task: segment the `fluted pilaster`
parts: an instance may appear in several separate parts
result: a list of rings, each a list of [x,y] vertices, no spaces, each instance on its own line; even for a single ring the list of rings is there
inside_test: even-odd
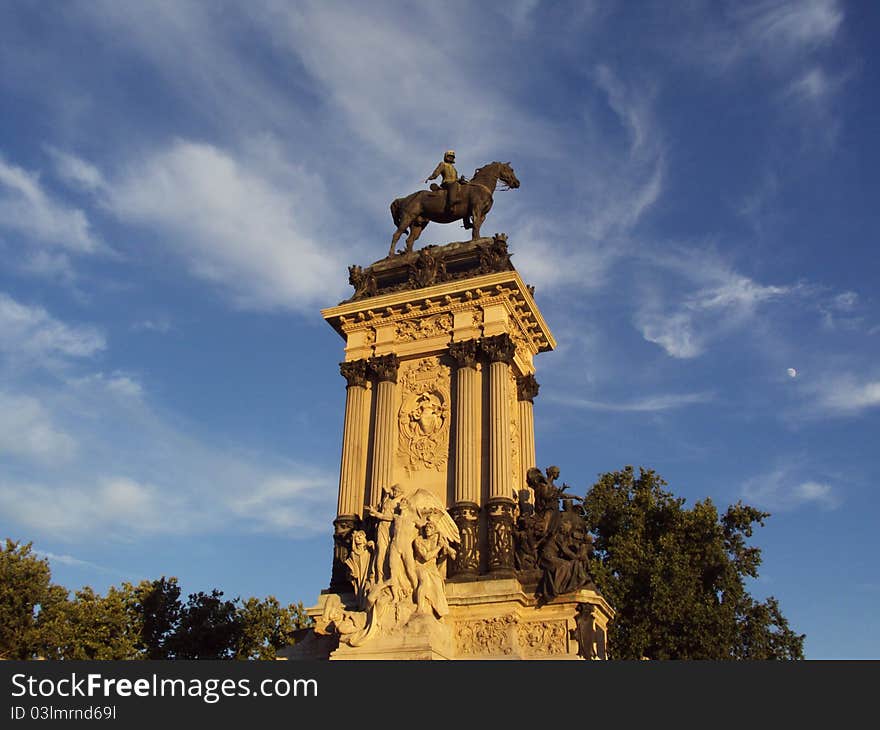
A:
[[[339,487],[337,515],[353,517],[360,515],[363,506],[365,483],[366,449],[363,437],[365,430],[365,420],[368,416],[367,371],[365,359],[340,363],[340,371],[347,382],[347,388]]]
[[[481,339],[481,350],[489,360],[490,420],[489,449],[490,453],[489,476],[489,498],[487,507],[488,527],[488,561],[490,573],[511,574],[514,569],[513,554],[513,490],[511,470],[509,397],[508,391],[509,371],[515,352],[515,346],[507,333]]]

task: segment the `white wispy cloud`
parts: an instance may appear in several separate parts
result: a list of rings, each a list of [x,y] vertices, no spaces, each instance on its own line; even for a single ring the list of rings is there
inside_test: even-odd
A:
[[[320,243],[309,234],[307,222],[322,194],[322,183],[302,169],[291,165],[287,174],[299,184],[288,187],[265,176],[263,166],[255,165],[213,145],[180,140],[140,161],[132,163],[123,173],[107,182],[104,203],[115,216],[127,223],[162,231],[173,250],[184,259],[193,275],[224,287],[241,307],[261,309],[304,309],[326,302],[331,289],[342,293],[339,272],[345,270],[340,251],[330,243]]]
[[[39,385],[40,397],[29,391],[29,382],[19,382],[17,391],[0,391],[0,462],[16,465],[14,470],[0,468],[0,513],[30,535],[86,543],[97,538],[127,541],[147,536],[179,533],[206,534],[232,529],[252,533],[279,533],[295,529],[297,535],[310,535],[325,529],[335,504],[336,478],[328,470],[260,451],[244,451],[201,433],[197,427],[154,407],[149,393],[133,375],[119,372],[70,374],[68,368],[56,379],[50,371]]]
[[[100,243],[84,211],[70,206],[59,200],[45,189],[38,174],[9,163],[0,155],[0,230],[5,229],[21,234],[31,243],[55,246],[77,253],[93,253],[99,249]]]
[[[802,53],[813,50],[829,43],[835,38],[844,19],[842,7],[837,0],[803,0],[793,3],[782,0],[765,0],[761,2],[746,4],[737,4],[733,17],[741,23],[742,35],[741,50],[745,53],[755,54],[780,62],[789,62],[800,57]]]
[[[833,415],[856,415],[866,410],[880,405],[880,379],[875,379],[860,377],[850,374],[838,374],[815,380],[805,386],[805,391],[813,398],[812,405],[822,413]]]
[[[8,393],[0,389],[0,461],[4,461],[10,457],[23,457],[40,463],[55,464],[70,461],[77,451],[77,443],[74,437],[57,426],[47,411],[36,398]]]
[[[171,533],[190,528],[190,520],[185,518],[180,497],[168,490],[161,490],[153,485],[138,482],[127,476],[100,477],[93,483],[78,483],[65,480],[51,484],[45,483],[0,481],[0,507],[7,518],[38,535],[52,535],[60,539],[69,539],[94,534],[101,534],[123,540],[135,535]]]
[[[76,358],[91,357],[106,347],[106,338],[100,330],[92,325],[68,324],[53,317],[44,308],[20,303],[7,294],[0,292],[0,352],[12,360],[23,360],[52,361],[58,358]]]
[[[817,505],[824,509],[834,509],[840,505],[841,497],[838,490],[831,484],[808,479],[798,479],[791,468],[785,467],[750,478],[742,485],[741,492],[744,498],[762,508],[785,511],[792,510],[807,505]]]
[[[42,558],[48,559],[53,564],[59,564],[77,568],[81,568],[99,571],[97,572],[108,573],[127,577],[127,573],[89,561],[78,558],[68,554],[60,554],[45,550],[35,549],[34,553]]]
[[[103,188],[105,183],[102,174],[99,169],[90,163],[74,155],[51,146],[47,146],[47,150],[54,162],[56,174],[68,185],[87,191],[93,191]]]
[[[709,252],[680,251],[670,256],[650,256],[650,263],[682,277],[690,286],[668,286],[662,291],[645,291],[634,317],[634,324],[646,340],[658,344],[672,357],[684,359],[696,357],[704,352],[709,342],[743,326],[754,317],[760,306],[791,295],[799,290],[798,286],[761,284],[733,270]]]
[[[701,392],[697,393],[661,394],[645,397],[637,400],[616,402],[612,401],[599,401],[559,396],[548,394],[545,399],[559,404],[587,410],[610,412],[657,412],[677,409],[693,405],[705,404],[714,400],[714,394],[710,392]]]

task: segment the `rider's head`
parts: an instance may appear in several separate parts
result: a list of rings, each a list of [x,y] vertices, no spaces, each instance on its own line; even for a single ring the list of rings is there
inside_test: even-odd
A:
[[[455,160],[455,154],[454,150],[447,150],[444,155],[444,161],[452,164]]]

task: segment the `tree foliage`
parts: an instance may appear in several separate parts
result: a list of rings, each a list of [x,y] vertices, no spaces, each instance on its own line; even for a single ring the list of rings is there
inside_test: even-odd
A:
[[[71,597],[68,590],[52,583],[49,562],[34,553],[31,545],[8,541],[0,548],[0,658],[13,659],[45,658],[58,659],[274,659],[279,649],[293,643],[295,631],[311,624],[302,603],[284,606],[274,597],[225,600],[220,590],[190,594],[185,603],[181,598],[181,589],[176,578],[172,577],[109,588],[104,597],[86,586]]]
[[[709,498],[686,510],[685,501],[662,489],[667,483],[651,470],[627,468],[602,475],[584,498],[586,520],[595,537],[595,551],[590,567],[597,586],[617,611],[609,629],[609,643],[615,659],[803,659],[803,636],[792,632],[774,597],[758,603],[747,591],[745,581],[756,576],[761,560],[760,549],[747,544],[755,525],[762,525],[768,514],[738,502],[721,515]]]

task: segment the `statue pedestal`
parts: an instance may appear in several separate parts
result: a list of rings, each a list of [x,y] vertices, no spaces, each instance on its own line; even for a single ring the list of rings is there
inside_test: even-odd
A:
[[[545,477],[536,467],[533,402],[538,394],[534,358],[556,346],[529,287],[514,269],[504,235],[436,246],[383,259],[365,268],[349,267],[354,296],[321,314],[345,342],[345,359],[339,368],[347,384],[331,586],[310,611],[316,628],[286,653],[288,658],[369,659],[569,659],[583,654],[604,656],[606,628],[613,611],[589,583],[587,527],[570,501],[563,512],[557,505],[564,495],[549,468]],[[570,590],[539,607],[535,594],[536,580],[553,577],[547,594]]]
[[[414,615],[402,626],[383,631],[362,646],[353,647],[340,643],[338,638],[311,632],[299,643],[281,653],[288,659],[373,660],[473,660],[577,660],[579,647],[576,637],[578,604],[588,604],[594,608],[594,632],[597,658],[605,658],[605,638],[612,609],[592,586],[561,596],[539,608],[533,594],[526,592],[516,577],[455,583],[447,582],[445,587],[450,613],[441,620],[425,615]],[[327,593],[307,613],[320,621],[327,598]]]
[[[452,634],[449,625],[431,615],[412,615],[406,624],[374,639],[361,647],[352,647],[342,644],[328,656],[329,660],[447,660],[453,658]]]

